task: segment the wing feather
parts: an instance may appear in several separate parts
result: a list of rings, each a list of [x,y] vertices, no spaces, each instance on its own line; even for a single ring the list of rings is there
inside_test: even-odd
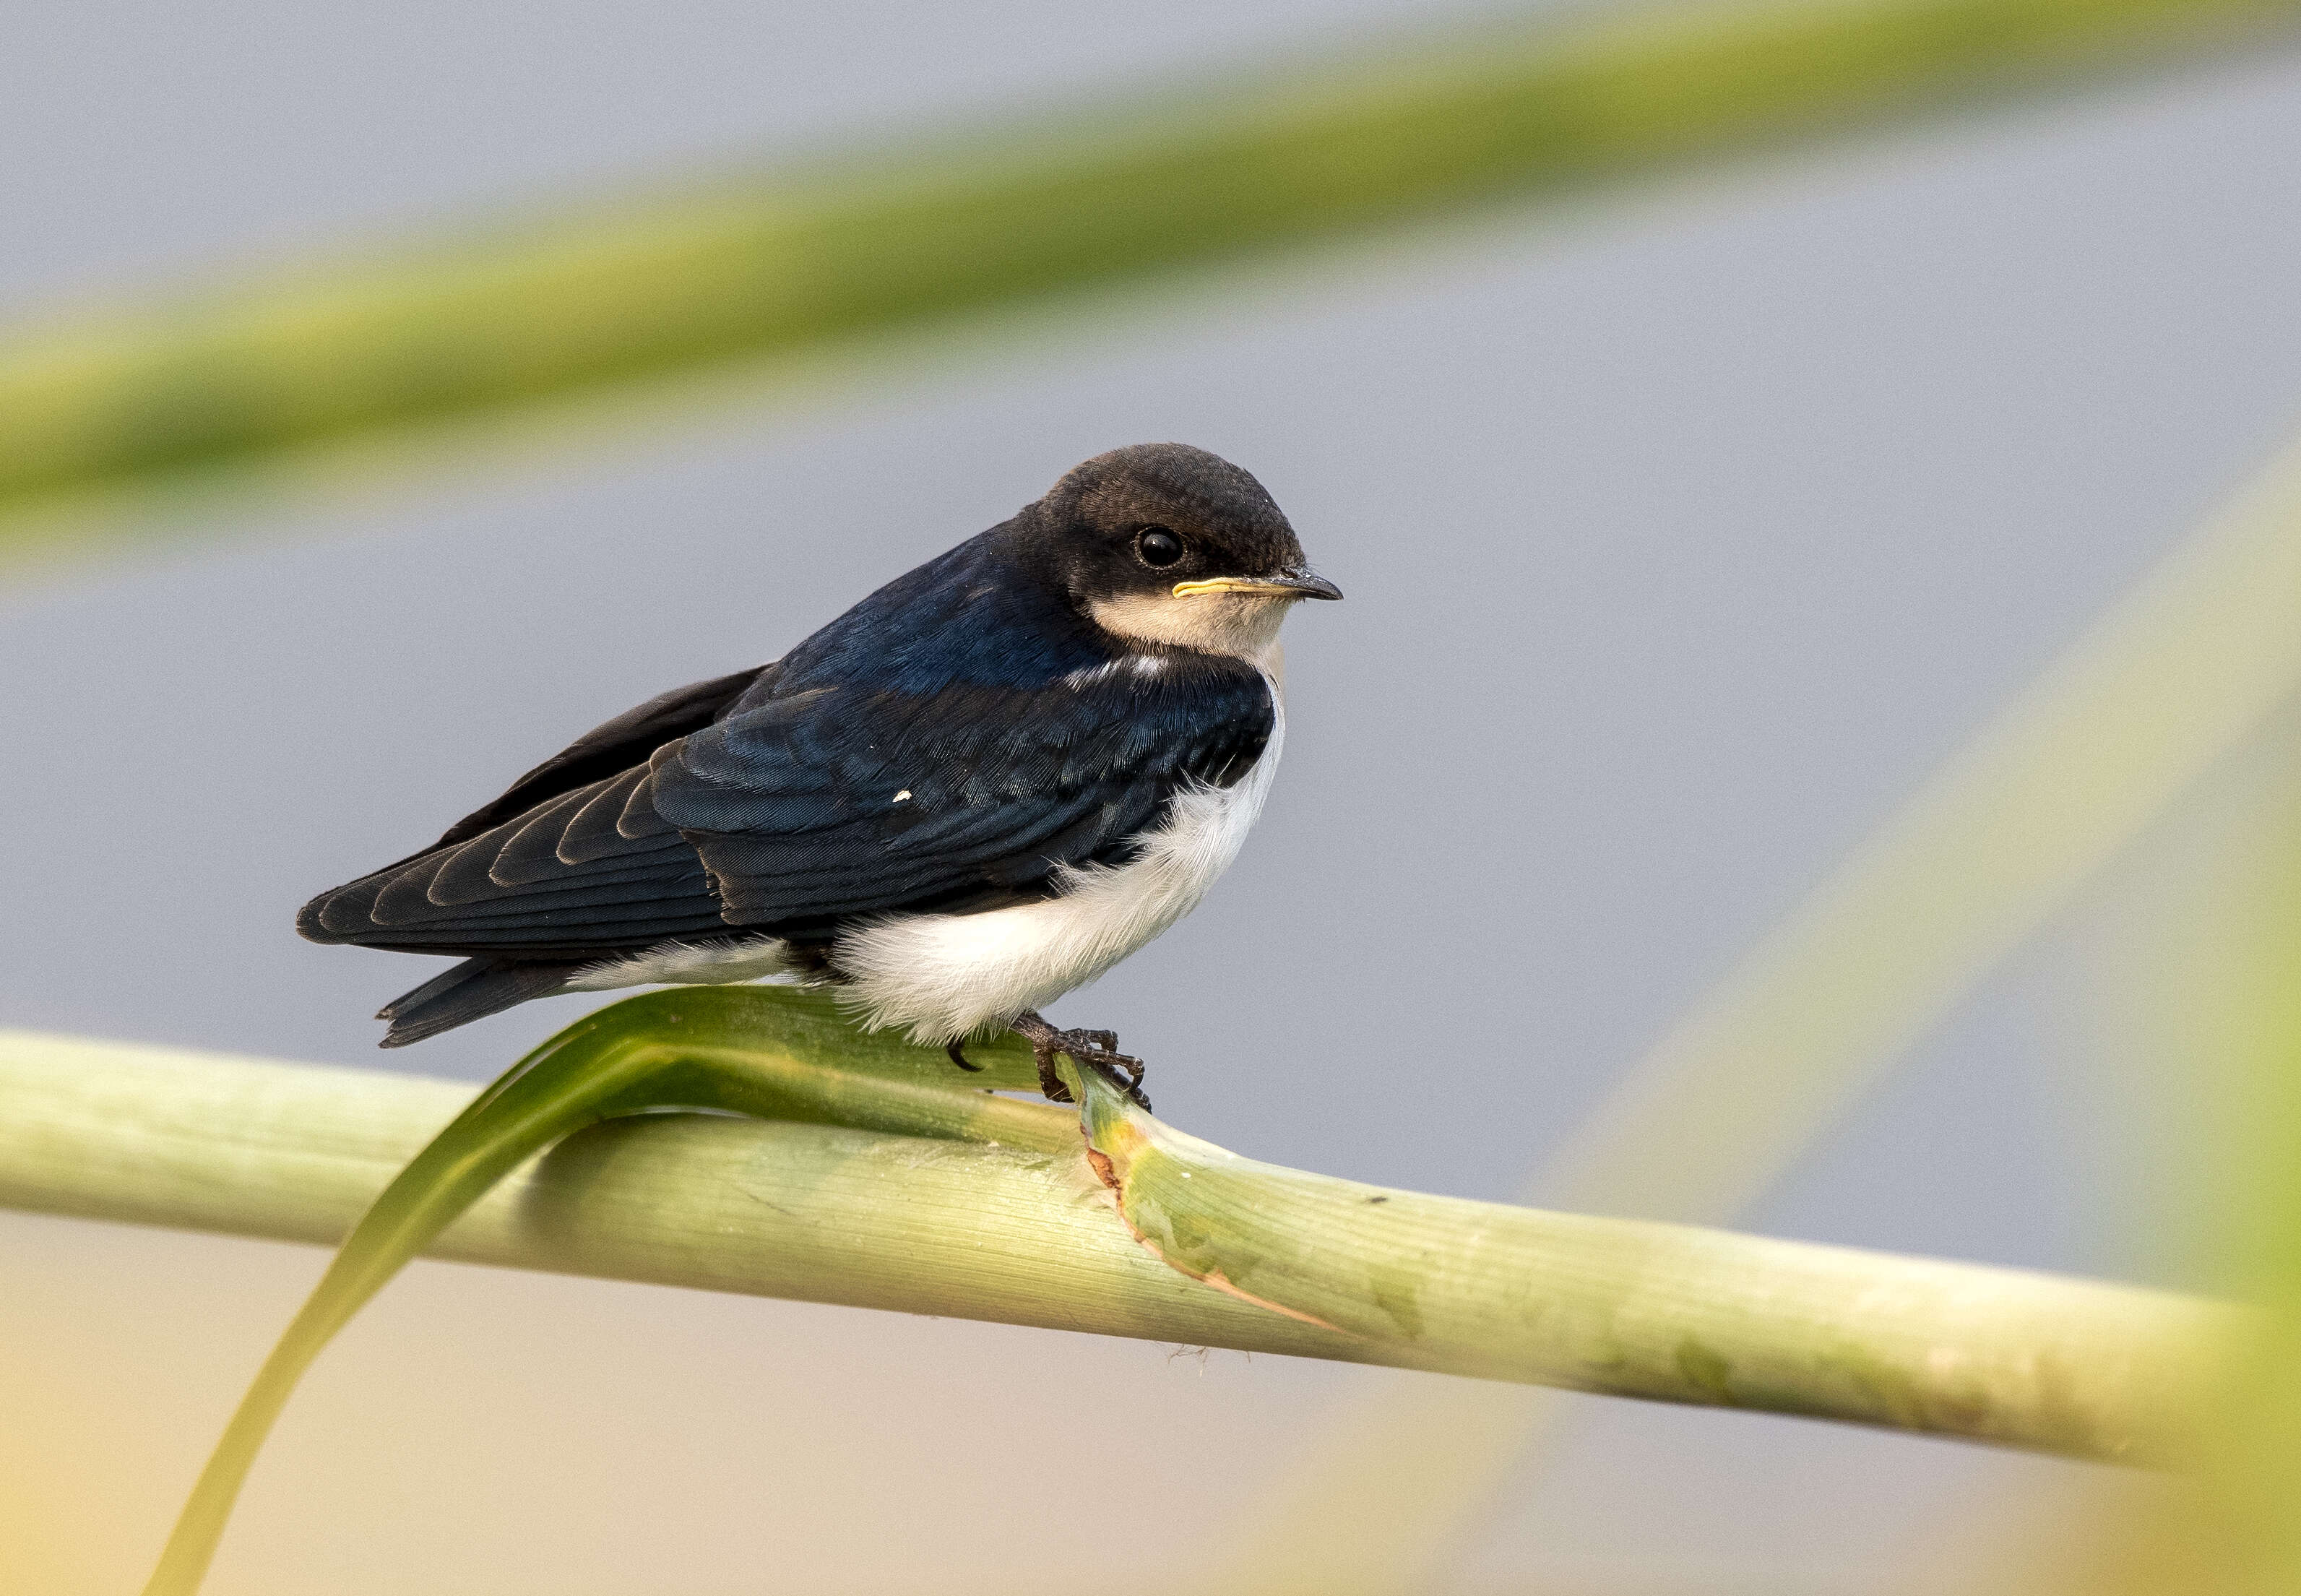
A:
[[[828,688],[795,710],[781,700],[749,706],[690,738],[657,769],[655,806],[693,843],[709,869],[731,924],[774,928],[786,922],[927,907],[950,898],[1015,901],[1045,892],[1062,867],[1100,856],[1147,828],[1182,786],[1234,781],[1260,755],[1276,721],[1268,680],[1243,661],[1178,656],[1155,678],[1108,676],[1082,688],[1063,681],[1030,689],[959,685],[926,694]]]
[[[774,666],[667,695],[594,731],[446,834],[439,847],[315,898],[298,923],[314,939],[419,950],[561,959],[636,949],[662,941],[757,931],[818,937],[848,918],[903,909],[964,911],[1045,896],[1064,867],[1122,856],[1184,786],[1234,781],[1259,756],[1276,719],[1268,681],[1241,661],[1177,656],[1154,676],[1107,672],[1082,688],[1069,677],[1035,687],[945,682],[912,692],[858,683],[776,693]]]
[[[772,664],[667,691],[587,732],[558,754],[526,773],[498,798],[452,825],[433,847],[443,847],[469,840],[528,811],[544,800],[590,784],[646,761],[650,754],[665,743],[704,727],[776,669]]]

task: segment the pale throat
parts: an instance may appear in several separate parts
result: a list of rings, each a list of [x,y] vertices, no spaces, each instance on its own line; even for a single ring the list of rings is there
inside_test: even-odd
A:
[[[1290,597],[1216,592],[1177,598],[1166,594],[1129,596],[1092,601],[1088,609],[1095,623],[1119,638],[1237,657],[1254,663],[1276,678],[1279,669],[1278,633],[1294,600]]]

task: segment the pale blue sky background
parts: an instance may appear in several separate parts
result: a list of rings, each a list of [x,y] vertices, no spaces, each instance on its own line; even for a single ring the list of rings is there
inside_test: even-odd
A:
[[[538,1005],[387,1058],[367,1015],[431,965],[298,943],[289,920],[308,893],[408,850],[584,727],[664,687],[772,657],[871,587],[1012,511],[1080,456],[1144,438],[1198,442],[1258,472],[1351,599],[1292,623],[1287,765],[1246,856],[1196,917],[1056,1014],[1121,1030],[1173,1122],[1248,1153],[1375,1181],[1500,1197],[1687,1001],[1978,721],[2301,421],[2301,59],[2287,52],[1987,114],[1126,300],[990,347],[658,439],[341,504],[245,504],[218,515],[220,539],[2,595],[0,1021],[481,1077],[581,1008]],[[1058,1588],[1090,1532],[1035,1507],[1085,1467],[1081,1392],[1127,1416],[1137,1523],[1182,1567],[1350,1373],[1217,1354],[1204,1375],[1154,1347],[432,1267],[396,1290],[300,1410],[222,1569],[226,1590],[766,1591],[763,1556],[819,1592]],[[266,0],[225,8],[92,4],[13,19],[0,90],[0,292],[22,305],[707,155],[776,149],[1247,49],[1336,38],[1416,8],[1366,4],[290,7]],[[1955,1516],[2085,1470],[1797,1422],[1579,1401],[1573,1433],[1519,1483],[1473,1575],[1611,1593],[1722,1563],[1768,1591],[1873,1590]],[[1775,1233],[2018,1264],[2116,1271],[2135,1254],[2106,1224],[2127,1173],[2062,1091],[2050,948],[1999,979],[1753,1219]],[[11,1356],[69,1362],[54,1328],[116,1310],[130,1257],[224,1313],[310,1276],[310,1253],[0,1218],[0,1258],[45,1259],[75,1281]],[[427,1440],[397,1346],[451,1403]],[[147,1308],[158,1389],[178,1390],[169,1315]],[[862,1497],[880,1517],[836,1552],[820,1525]],[[392,1434],[347,1461],[343,1427],[365,1402]],[[126,1564],[165,1509],[121,1504]],[[224,1401],[254,1344],[198,1365]],[[375,1492],[352,1508],[324,1494],[356,1470]],[[217,1416],[186,1399],[185,1458]]]

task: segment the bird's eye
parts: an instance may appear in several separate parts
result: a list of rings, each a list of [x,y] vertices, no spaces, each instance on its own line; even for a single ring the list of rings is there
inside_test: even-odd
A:
[[[1161,568],[1173,565],[1184,556],[1184,547],[1181,539],[1168,528],[1155,525],[1142,528],[1135,539],[1135,550],[1140,559],[1147,565]]]

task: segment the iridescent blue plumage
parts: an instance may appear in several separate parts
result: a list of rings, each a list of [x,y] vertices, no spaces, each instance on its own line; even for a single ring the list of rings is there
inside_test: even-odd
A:
[[[397,1043],[559,986],[579,970],[641,957],[677,980],[679,963],[771,940],[795,968],[841,980],[841,937],[888,916],[976,915],[1058,897],[1087,870],[1123,871],[1173,815],[1178,794],[1228,789],[1256,765],[1276,725],[1275,687],[1261,660],[1226,644],[1208,617],[1284,613],[1284,598],[1319,594],[1282,516],[1246,474],[1196,452],[1167,446],[1092,461],[1016,518],[895,579],[768,666],[668,693],[588,734],[417,855],[313,900],[298,928],[315,940],[470,957],[465,978],[431,982],[387,1010]],[[1184,556],[1234,582],[1254,578],[1276,597],[1254,606],[1170,598]],[[1157,537],[1194,540],[1185,556],[1162,561]]]

